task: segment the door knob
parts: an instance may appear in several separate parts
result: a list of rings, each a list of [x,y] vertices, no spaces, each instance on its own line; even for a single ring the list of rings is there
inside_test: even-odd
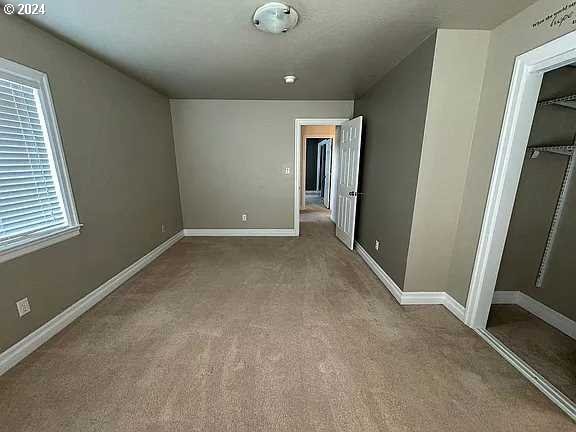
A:
[[[364,193],[357,192],[353,191],[351,191],[347,194],[350,196],[357,196],[364,195]]]

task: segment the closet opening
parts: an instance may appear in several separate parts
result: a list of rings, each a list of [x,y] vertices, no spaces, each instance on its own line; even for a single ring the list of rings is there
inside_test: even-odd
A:
[[[521,174],[487,325],[487,330],[527,363],[572,401],[576,401],[576,288],[576,267],[574,263],[576,248],[576,191],[574,180],[576,156],[574,150],[576,131],[576,66],[570,65],[548,72],[544,75],[525,155]]]
[[[576,283],[576,267],[574,263],[576,248],[576,100],[576,31],[517,57],[509,94],[467,302],[466,323],[472,327],[507,360],[564,411],[576,421]]]

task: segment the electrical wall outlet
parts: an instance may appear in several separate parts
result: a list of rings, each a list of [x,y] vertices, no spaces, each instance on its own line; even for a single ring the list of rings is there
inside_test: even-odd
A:
[[[247,221],[247,214],[242,214],[242,221],[245,222]]]
[[[374,246],[377,251],[379,250],[379,244],[380,246],[379,240],[376,240],[375,242],[375,246]]]
[[[27,314],[31,311],[30,305],[27,297],[16,302],[17,309],[19,314],[19,318]]]
[[[161,226],[161,232],[164,233],[166,232],[166,227],[163,223]]]
[[[291,171],[290,167],[285,167],[284,174],[286,175],[290,175]]]

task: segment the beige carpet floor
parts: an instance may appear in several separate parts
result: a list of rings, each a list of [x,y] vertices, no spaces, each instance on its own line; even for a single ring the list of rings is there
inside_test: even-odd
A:
[[[190,238],[182,241],[0,379],[0,429],[4,431],[76,432],[173,431],[336,431],[443,432],[474,431],[574,432],[576,425],[475,334],[440,306],[400,307],[362,261],[337,241],[326,212],[304,212],[301,238]]]
[[[576,341],[540,319],[516,305],[493,305],[491,309],[487,327],[489,331],[572,400],[576,402]]]

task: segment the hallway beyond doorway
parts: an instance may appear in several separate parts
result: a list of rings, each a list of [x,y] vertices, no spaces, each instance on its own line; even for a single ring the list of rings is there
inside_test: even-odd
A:
[[[305,199],[306,208],[317,206],[321,206],[320,207],[325,209],[323,202],[323,198],[321,197],[319,193],[314,193],[306,192]]]

